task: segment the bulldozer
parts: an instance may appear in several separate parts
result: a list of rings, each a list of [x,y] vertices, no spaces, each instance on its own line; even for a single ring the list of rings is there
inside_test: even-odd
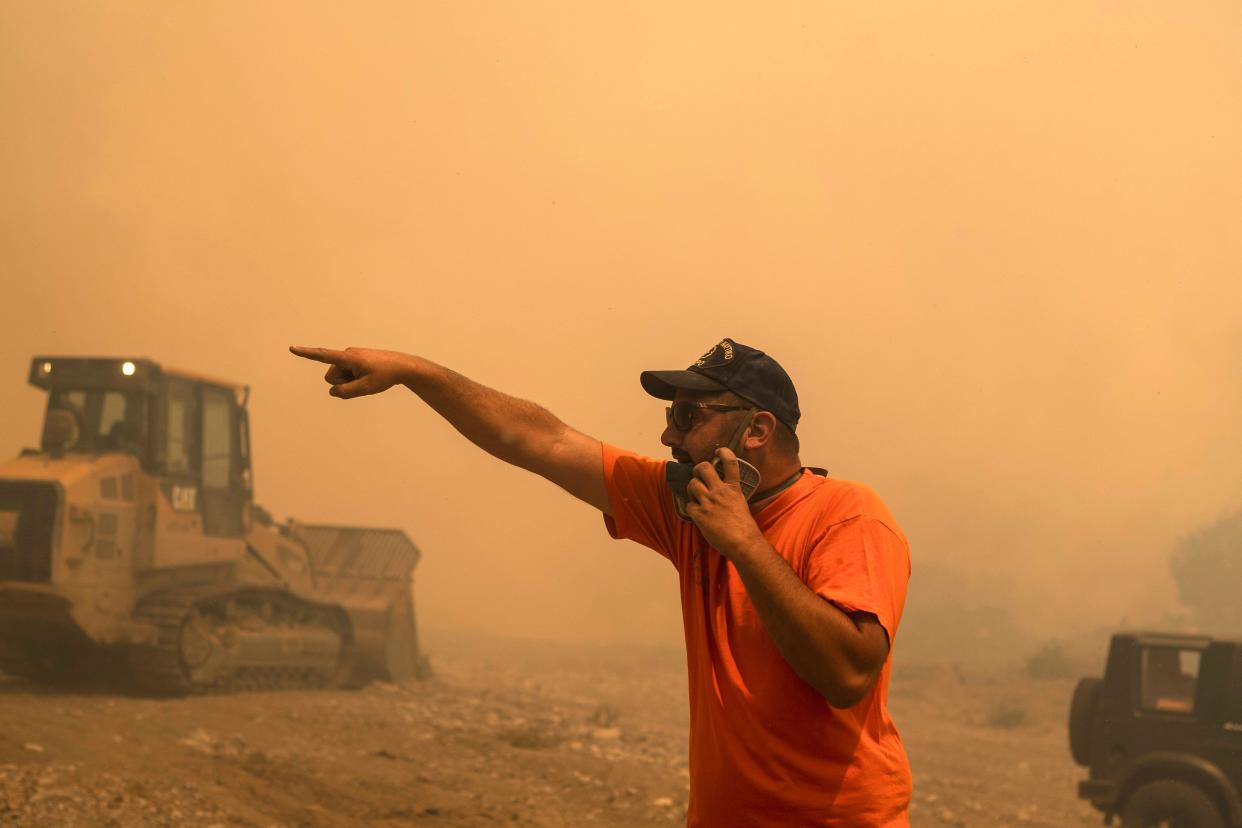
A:
[[[48,393],[40,446],[0,465],[0,673],[49,681],[101,659],[119,668],[141,694],[168,695],[260,689],[360,686],[374,680],[400,681],[426,674],[414,617],[413,573],[422,553],[401,530],[278,522],[254,502],[248,415],[249,387],[165,367],[145,358],[34,357],[28,382]]]

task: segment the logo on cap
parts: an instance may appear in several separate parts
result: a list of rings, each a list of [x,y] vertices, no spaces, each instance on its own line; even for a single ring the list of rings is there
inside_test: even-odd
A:
[[[703,368],[708,367],[717,367],[724,364],[733,358],[734,352],[734,344],[730,339],[726,338],[700,357],[695,363],[695,367]],[[718,352],[722,353],[720,357],[713,361],[712,358]]]

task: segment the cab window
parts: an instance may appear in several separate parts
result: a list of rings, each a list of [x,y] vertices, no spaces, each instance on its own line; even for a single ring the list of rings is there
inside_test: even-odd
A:
[[[198,454],[197,427],[198,416],[197,389],[193,383],[173,378],[168,378],[164,397],[165,403],[163,436],[164,436],[163,454],[166,473],[176,475],[191,475],[196,471]]]
[[[1140,664],[1140,702],[1143,709],[1151,712],[1189,714],[1194,712],[1194,707],[1201,653],[1198,649],[1154,646],[1142,649]]]
[[[203,398],[203,446],[202,485],[209,489],[228,489],[232,487],[234,460],[234,431],[232,423],[232,399],[227,393],[213,389],[205,388]]]
[[[143,397],[138,393],[103,389],[55,389],[49,397],[48,411],[59,410],[67,411],[72,415],[77,433],[77,441],[66,448],[74,451],[93,452],[124,451],[140,455],[145,453],[145,414]]]

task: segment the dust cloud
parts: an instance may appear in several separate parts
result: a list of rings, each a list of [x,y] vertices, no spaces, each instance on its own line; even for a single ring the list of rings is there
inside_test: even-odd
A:
[[[639,390],[640,369],[683,367],[724,335],[768,350],[790,370],[803,399],[803,461],[870,484],[887,499],[913,542],[909,636],[952,649],[955,626],[1034,642],[1127,624],[1159,625],[1181,612],[1166,561],[1177,538],[1242,503],[1242,289],[1242,59],[1242,6],[1227,3],[814,5],[728,10],[715,4],[439,3],[8,3],[0,7],[0,277],[1,454],[37,442],[42,396],[23,382],[32,354],[133,355],[250,384],[257,499],[279,517],[404,528],[423,550],[416,605],[423,626],[545,639],[674,644],[682,638],[673,572],[655,554],[607,539],[599,517],[548,484],[482,456],[406,392],[348,403],[329,398],[316,368],[287,354],[287,344],[371,345],[417,352],[490,385],[537,401],[592,436],[661,457],[662,405]]]

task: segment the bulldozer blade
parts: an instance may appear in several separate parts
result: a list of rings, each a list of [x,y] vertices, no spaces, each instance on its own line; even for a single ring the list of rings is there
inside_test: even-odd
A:
[[[403,681],[420,675],[423,661],[419,646],[413,603],[412,574],[422,554],[401,530],[298,524],[294,532],[307,545],[314,582],[314,598],[343,606],[351,619],[353,640],[347,684],[355,686],[374,680]]]

